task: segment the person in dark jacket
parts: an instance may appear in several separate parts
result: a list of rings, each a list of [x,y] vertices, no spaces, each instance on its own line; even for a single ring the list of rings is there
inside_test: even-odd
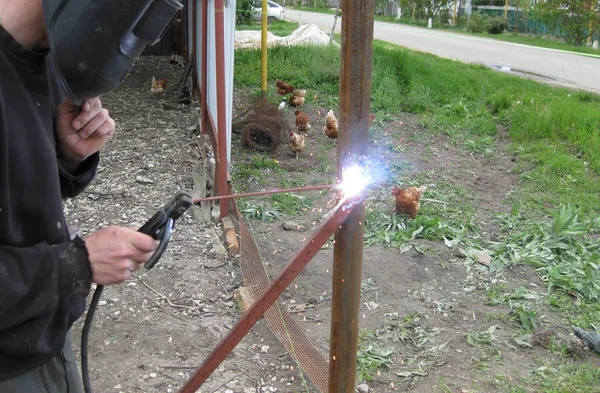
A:
[[[80,384],[68,333],[72,325],[83,313],[92,282],[104,285],[118,284],[128,279],[152,255],[157,243],[150,237],[128,228],[110,227],[102,229],[82,239],[77,237],[72,241],[63,215],[62,198],[77,196],[93,180],[99,160],[99,151],[113,134],[116,125],[98,97],[85,101],[80,112],[63,94],[47,55],[49,51],[41,0],[0,0],[0,393],[23,392],[80,392]]]

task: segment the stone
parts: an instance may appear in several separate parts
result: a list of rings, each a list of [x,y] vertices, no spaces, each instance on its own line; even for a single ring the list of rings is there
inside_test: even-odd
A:
[[[304,229],[304,227],[296,222],[292,221],[284,221],[283,224],[283,229],[287,231],[303,231]]]
[[[151,178],[141,176],[137,176],[136,178],[136,182],[144,184],[153,184],[154,182],[154,180],[150,179]]]
[[[359,393],[368,393],[370,389],[368,385],[366,384],[361,384],[356,387],[356,391]]]
[[[234,298],[241,312],[244,313],[248,310],[255,300],[247,287],[239,287],[234,293]]]

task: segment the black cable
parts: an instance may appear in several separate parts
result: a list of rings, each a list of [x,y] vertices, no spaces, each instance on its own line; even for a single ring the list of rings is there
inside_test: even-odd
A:
[[[96,289],[94,292],[82,330],[81,343],[81,366],[84,389],[85,393],[92,393],[89,376],[88,359],[88,339],[94,315],[103,291],[104,285],[97,285]]]

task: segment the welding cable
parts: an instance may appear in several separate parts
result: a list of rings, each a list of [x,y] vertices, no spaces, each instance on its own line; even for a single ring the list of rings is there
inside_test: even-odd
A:
[[[81,341],[81,367],[83,384],[85,393],[92,393],[89,375],[88,360],[88,342],[89,334],[94,316],[105,285],[97,285],[92,298],[82,330]]]

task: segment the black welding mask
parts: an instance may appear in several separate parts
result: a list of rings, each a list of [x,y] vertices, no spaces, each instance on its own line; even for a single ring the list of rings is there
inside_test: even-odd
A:
[[[147,45],[153,45],[160,40],[177,13],[182,8],[182,4],[174,0],[42,0],[52,60],[55,64],[63,89],[75,105],[81,105],[84,100],[104,95],[112,91],[122,83]]]

